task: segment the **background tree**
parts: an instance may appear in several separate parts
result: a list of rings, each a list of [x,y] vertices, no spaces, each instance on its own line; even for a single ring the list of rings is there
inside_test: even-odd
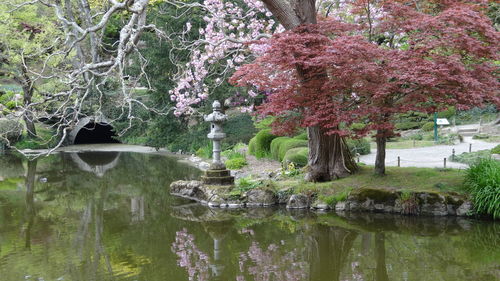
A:
[[[153,32],[159,35],[162,33],[151,24],[147,24],[146,19],[149,0],[127,1],[76,1],[72,0],[60,1],[9,1],[2,6],[2,12],[7,13],[23,12],[28,9],[39,12],[43,11],[52,16],[52,20],[48,22],[58,31],[50,37],[53,45],[57,47],[57,51],[38,46],[33,53],[46,54],[46,56],[35,56],[42,60],[35,67],[25,64],[25,72],[29,73],[32,81],[48,81],[53,87],[40,91],[35,100],[25,102],[22,110],[32,121],[42,116],[46,119],[54,120],[52,126],[60,135],[58,146],[62,144],[67,134],[80,119],[87,116],[96,117],[106,115],[111,123],[117,120],[128,120],[130,125],[122,130],[128,129],[135,118],[132,111],[136,107],[140,107],[160,113],[160,111],[153,108],[149,108],[136,97],[136,89],[139,78],[147,74],[142,71],[136,78],[127,73],[128,65],[127,55],[133,53],[139,54],[139,38],[144,31]],[[12,18],[13,25],[20,24],[17,18]],[[137,63],[143,65],[148,63],[140,59]],[[111,31],[112,27],[116,29],[113,35]]]
[[[34,94],[37,88],[43,88],[43,83],[39,76],[35,75],[32,71],[40,72],[44,71],[41,66],[45,65],[48,69],[55,66],[60,62],[55,60],[46,66],[46,60],[59,50],[58,44],[62,42],[53,39],[62,36],[54,22],[55,18],[48,10],[43,7],[27,6],[17,9],[7,3],[0,3],[0,16],[1,20],[0,31],[1,36],[0,41],[2,62],[0,65],[0,76],[5,78],[13,80],[21,86],[23,91],[23,98],[22,102],[19,106],[23,108],[21,116],[25,123],[28,135],[31,137],[36,137],[36,130],[34,124],[35,120],[33,112],[27,108],[33,103]],[[20,0],[15,3],[22,3]]]

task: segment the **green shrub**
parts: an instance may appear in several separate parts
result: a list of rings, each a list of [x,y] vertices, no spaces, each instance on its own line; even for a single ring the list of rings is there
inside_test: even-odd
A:
[[[426,122],[421,128],[422,130],[427,132],[430,131],[434,130],[434,122]]]
[[[248,146],[248,152],[250,155],[254,155],[256,150],[256,140],[257,139],[253,138],[249,141]]]
[[[11,101],[16,93],[12,91],[8,91],[6,92],[2,95],[0,95],[0,104],[4,104],[4,106],[7,102]]]
[[[461,154],[453,156],[450,156],[451,161],[456,162],[462,163],[470,165],[474,164],[481,161],[483,159],[487,159],[491,158],[491,154],[490,150],[479,150],[481,151],[469,152],[465,152]]]
[[[307,132],[304,132],[294,137],[296,139],[304,140],[308,140],[308,136]]]
[[[249,153],[259,158],[267,157],[269,155],[270,151],[270,145],[273,139],[275,139],[277,136],[271,134],[271,130],[269,129],[259,131],[250,141],[249,146]]]
[[[470,166],[466,172],[465,181],[468,190],[472,196],[475,210],[479,213],[489,214],[496,218],[500,217],[500,162],[493,159],[481,159],[481,160]]]
[[[203,146],[196,151],[196,155],[199,157],[203,158],[208,159],[212,158],[213,148],[212,142],[209,143],[204,146]]]
[[[233,159],[229,159],[225,161],[225,166],[226,164],[227,169],[233,170],[237,170],[247,165],[247,162],[245,158],[235,158]]]
[[[6,143],[5,139],[9,141],[11,145],[12,144],[19,140],[22,134],[22,125],[18,122],[14,120],[6,119],[0,119],[0,143]]]
[[[356,155],[357,152],[361,155],[366,155],[370,153],[370,144],[367,140],[363,138],[364,139],[348,139],[346,140],[350,151],[351,151],[352,155]]]
[[[287,137],[278,137],[274,139],[273,139],[270,146],[270,153],[272,158],[276,160],[279,160],[279,149],[284,142],[289,140],[293,138]]]
[[[437,143],[440,144],[454,145],[457,141],[462,142],[463,142],[463,138],[461,135],[453,133],[454,134],[443,135],[445,136],[440,136]]]
[[[491,150],[491,154],[500,154],[500,145],[497,145],[496,147]]]
[[[288,150],[295,148],[303,147],[307,147],[308,145],[308,141],[306,140],[293,139],[289,139],[282,142],[282,143],[279,147],[278,155],[278,159],[276,160],[282,161],[286,154]]]
[[[489,137],[489,135],[485,134],[476,134],[474,135],[473,135],[472,139],[488,139]]]
[[[413,134],[410,136],[409,137],[410,140],[416,140],[420,141],[424,139],[424,138],[423,134],[419,133],[415,133],[417,134]]]
[[[284,165],[288,165],[288,163],[293,163],[296,165],[294,166],[302,167],[306,166],[308,162],[308,157],[309,149],[306,147],[299,147],[297,148],[293,148],[287,151],[283,159],[283,163]]]
[[[16,102],[14,101],[9,101],[5,103],[6,108],[10,110],[12,110],[16,108],[17,106]]]
[[[419,128],[421,124],[421,122],[409,121],[411,122],[403,122],[395,124],[396,129],[400,130],[404,130],[415,129]]]

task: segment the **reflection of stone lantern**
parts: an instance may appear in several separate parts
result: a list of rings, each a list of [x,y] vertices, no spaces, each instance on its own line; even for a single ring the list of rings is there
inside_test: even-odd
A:
[[[211,114],[204,116],[204,120],[211,123],[210,132],[207,137],[213,141],[213,160],[209,170],[206,171],[205,176],[202,177],[204,184],[221,185],[230,185],[234,184],[234,177],[230,176],[230,171],[227,170],[224,164],[221,160],[221,140],[225,138],[226,134],[222,130],[222,125],[227,119],[227,115],[221,112],[221,105],[219,101],[214,101],[213,105],[213,111]]]

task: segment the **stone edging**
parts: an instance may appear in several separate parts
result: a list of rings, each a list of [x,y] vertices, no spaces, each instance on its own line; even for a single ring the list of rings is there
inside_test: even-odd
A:
[[[232,186],[215,186],[205,185],[199,181],[175,181],[170,186],[170,194],[196,201],[212,208],[234,208],[257,207],[267,207],[280,204],[286,205],[287,209],[304,209],[308,208],[319,211],[331,211],[342,212],[346,211],[359,212],[370,212],[434,216],[469,216],[472,212],[472,204],[465,196],[454,193],[414,192],[403,195],[401,191],[385,189],[379,189],[363,188],[352,191],[346,201],[337,202],[331,205],[316,198],[317,196],[309,196],[302,194],[288,194],[284,192],[275,192],[269,189],[261,188],[253,189],[242,194],[231,194]]]

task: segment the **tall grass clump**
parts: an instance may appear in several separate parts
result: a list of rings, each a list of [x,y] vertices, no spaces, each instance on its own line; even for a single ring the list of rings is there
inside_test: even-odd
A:
[[[488,214],[493,216],[493,218],[500,218],[500,162],[493,159],[482,159],[468,167],[466,173],[465,182],[468,190],[472,197],[475,209],[479,213]]]

